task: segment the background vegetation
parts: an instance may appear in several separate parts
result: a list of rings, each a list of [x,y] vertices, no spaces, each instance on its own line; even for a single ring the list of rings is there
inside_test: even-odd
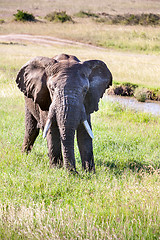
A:
[[[73,22],[72,18],[70,17],[72,16],[66,15],[68,14],[64,11],[60,12],[55,11],[51,13],[50,13],[45,16],[45,19],[51,22],[59,22],[63,23],[69,21]]]
[[[15,9],[23,9],[29,13],[34,4],[34,16],[40,9],[43,17],[51,10],[41,10],[43,6],[49,7],[50,1],[33,3],[29,0],[27,4],[30,9],[23,3],[24,8],[19,8],[18,1],[5,1],[3,7],[7,4],[8,8],[5,12],[5,23],[0,25],[0,34],[17,33],[26,33],[59,37],[103,46],[103,48],[95,48],[91,46],[57,44],[47,45],[40,43],[35,44],[24,41],[0,41],[0,48],[0,152],[0,239],[7,239],[127,239],[160,239],[160,207],[159,203],[160,189],[160,177],[159,173],[160,165],[160,150],[159,146],[160,126],[160,118],[146,114],[134,112],[105,100],[100,101],[100,110],[92,115],[94,138],[94,151],[96,167],[96,174],[82,173],[80,157],[76,145],[76,164],[80,175],[74,176],[69,174],[63,169],[49,169],[46,141],[42,140],[42,132],[38,138],[32,152],[28,155],[21,155],[21,149],[24,133],[24,97],[17,88],[15,82],[16,75],[21,66],[30,59],[38,55],[52,57],[62,52],[76,55],[80,60],[93,59],[100,59],[106,62],[113,75],[115,83],[127,82],[141,86],[160,89],[159,75],[160,63],[158,46],[160,38],[158,27],[149,26],[145,27],[141,26],[108,25],[96,22],[89,17],[78,20],[74,23],[53,23],[45,22],[27,23],[11,22],[6,15],[13,16]],[[132,4],[127,0],[126,10],[121,1],[112,0],[113,9],[121,2],[121,10],[123,14]],[[80,1],[77,1],[74,12],[70,1],[65,9],[65,0],[63,12],[71,8],[72,14],[84,9],[78,9]],[[94,8],[90,8],[92,0],[85,7],[84,11],[96,12]],[[135,1],[132,5],[133,9],[139,9],[139,1]],[[146,5],[141,0],[141,9],[149,7],[150,2]],[[159,0],[152,4],[152,9],[159,4]],[[104,0],[101,7],[109,8]],[[59,2],[55,1],[55,10]],[[39,8],[35,10],[38,3]],[[5,10],[1,8],[1,12]]]
[[[104,12],[110,14],[125,14],[129,13],[133,14],[144,13],[153,13],[157,14],[160,13],[160,4],[159,0],[146,0],[140,0],[142,1],[136,0],[131,1],[125,0],[114,0],[108,1],[110,0],[104,0],[99,2],[94,0],[90,0],[86,2],[86,0],[76,0],[76,4],[71,0],[66,1],[64,0],[59,1],[59,0],[52,1],[44,0],[37,0],[35,3],[33,0],[29,0],[26,2],[18,0],[13,1],[7,0],[1,0],[0,3],[0,15],[9,17],[13,15],[17,10],[18,9],[22,9],[29,12],[34,13],[35,17],[36,16],[38,15],[43,17],[50,12],[51,12],[51,8],[52,9],[56,11],[66,11],[67,13],[72,15],[79,12],[79,11],[83,11],[87,12],[89,11],[95,13]]]
[[[17,12],[18,13],[14,14],[15,21],[23,21],[21,22],[30,21],[28,22],[32,21],[35,21],[35,19],[34,15],[27,12],[25,12],[22,10],[17,10]]]

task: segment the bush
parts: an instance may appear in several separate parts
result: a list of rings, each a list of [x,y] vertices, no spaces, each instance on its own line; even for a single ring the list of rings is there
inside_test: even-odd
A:
[[[50,13],[45,16],[45,19],[49,21],[60,22],[64,23],[64,22],[68,21],[72,21],[73,22],[72,18],[70,17],[72,16],[67,15],[65,11],[60,11],[62,12],[53,11],[55,12]]]
[[[88,17],[99,18],[99,16],[97,14],[89,12],[81,11],[77,13],[76,16],[82,18]]]
[[[152,13],[148,14],[143,14],[137,15],[139,14],[135,15],[133,14],[125,15],[124,17],[125,19],[124,18],[124,23],[128,25],[139,25],[137,24],[142,25],[156,25],[160,24],[160,16],[155,14],[151,14]]]
[[[111,24],[115,24],[132,25],[159,25],[160,23],[160,16],[159,14],[155,14],[151,13],[147,14],[141,13],[143,14],[132,14],[116,15],[112,15],[105,13],[100,13],[99,16],[100,17],[98,21],[105,22]]]
[[[135,98],[139,101],[141,102],[145,102],[147,98],[148,100],[149,98],[149,93],[148,89],[144,88],[136,88],[134,94]]]
[[[109,88],[107,92],[109,95],[113,95],[128,96],[133,96],[134,91],[137,86],[138,85],[130,83],[126,82],[128,83],[124,83],[120,85],[118,84],[119,85],[114,85]]]
[[[0,24],[4,23],[5,22],[4,19],[0,19]]]
[[[14,15],[16,21],[23,21],[21,22],[28,21],[35,21],[35,17],[31,14],[27,12],[25,12],[22,10],[17,10],[17,13],[15,14]]]

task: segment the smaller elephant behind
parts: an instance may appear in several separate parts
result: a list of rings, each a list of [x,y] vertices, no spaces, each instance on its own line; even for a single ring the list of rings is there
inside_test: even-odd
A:
[[[76,171],[74,148],[74,142],[75,132],[77,132],[77,140],[82,162],[82,168],[91,171],[91,170],[95,171],[92,142],[93,134],[91,128],[91,121],[90,114],[98,110],[98,104],[105,91],[112,83],[112,75],[104,62],[99,60],[90,60],[82,62],[75,56],[65,54],[61,54],[53,58],[43,57],[36,57],[32,59],[23,66],[18,73],[16,80],[16,82],[20,90],[24,93],[25,101],[25,134],[22,149],[25,152],[29,152],[32,148],[41,128],[43,132],[43,138],[47,137],[47,141],[50,163],[50,167],[59,166],[63,166],[70,171]]]

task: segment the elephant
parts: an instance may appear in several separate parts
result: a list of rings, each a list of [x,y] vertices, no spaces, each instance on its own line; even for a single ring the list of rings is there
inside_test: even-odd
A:
[[[47,139],[48,154],[50,167],[63,167],[72,172],[76,172],[75,156],[74,151],[74,142],[75,134],[76,132],[78,147],[82,163],[82,169],[95,172],[95,168],[93,152],[93,142],[92,144],[93,134],[91,124],[91,113],[98,110],[98,104],[105,91],[112,83],[112,74],[104,62],[100,60],[93,60],[81,61],[75,56],[64,54],[63,53],[52,58],[46,57],[36,57],[27,62],[20,70],[17,75],[16,81],[17,85],[21,92],[23,92],[25,100],[25,133],[22,148],[22,152],[30,153],[30,152],[41,128],[43,132],[43,137]]]

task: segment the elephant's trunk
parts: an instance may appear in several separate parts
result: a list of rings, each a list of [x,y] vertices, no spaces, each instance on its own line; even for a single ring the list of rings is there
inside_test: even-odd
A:
[[[63,157],[64,167],[70,171],[75,171],[76,169],[75,163],[74,146],[74,141],[75,131],[77,128],[81,120],[82,114],[78,101],[74,101],[73,97],[67,96],[62,100],[59,108],[57,108],[56,113],[56,118],[59,129],[61,141],[62,151]]]
[[[64,167],[70,171],[76,171],[75,161],[74,148],[74,142],[75,130],[70,128],[61,128],[60,131],[61,140],[62,150],[63,155]]]

